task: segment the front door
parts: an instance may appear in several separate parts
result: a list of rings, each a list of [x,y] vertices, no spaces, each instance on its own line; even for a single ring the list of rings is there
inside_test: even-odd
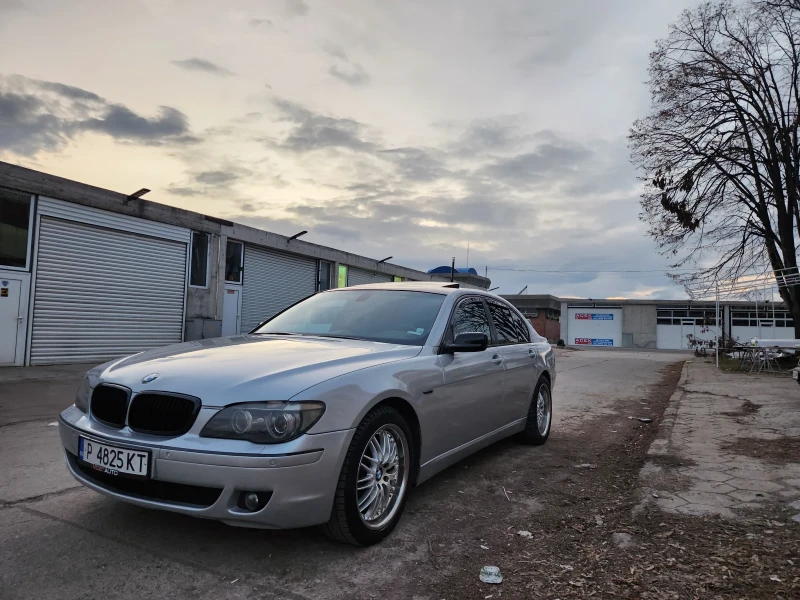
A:
[[[440,364],[443,370],[444,384],[437,412],[439,417],[434,440],[431,440],[430,455],[434,457],[470,442],[502,426],[504,419],[501,407],[504,388],[504,363],[498,348],[491,346],[482,352],[460,352],[440,355]],[[491,331],[483,300],[478,297],[467,297],[459,302],[454,311],[448,329],[447,338],[451,340],[460,333],[475,332],[485,333],[491,338]]]
[[[20,302],[21,296],[21,280],[0,277],[0,365],[13,365],[17,360],[17,349],[21,326],[24,320],[21,310]]]
[[[223,310],[222,330],[221,334],[223,337],[237,335],[240,333],[240,305],[241,289],[238,287],[229,287],[225,289],[224,297]]]

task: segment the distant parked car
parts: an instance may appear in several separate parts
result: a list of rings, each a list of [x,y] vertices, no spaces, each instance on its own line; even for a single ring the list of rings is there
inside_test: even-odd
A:
[[[374,544],[389,534],[400,518],[409,488],[483,447],[515,433],[530,444],[543,444],[550,434],[555,367],[553,349],[510,304],[493,294],[446,283],[393,283],[330,290],[305,299],[261,325],[248,335],[202,340],[157,349],[107,363],[89,371],[77,394],[75,404],[60,414],[60,432],[69,471],[79,482],[103,494],[138,505],[213,519],[244,527],[288,528],[318,525],[332,538],[360,545]]]

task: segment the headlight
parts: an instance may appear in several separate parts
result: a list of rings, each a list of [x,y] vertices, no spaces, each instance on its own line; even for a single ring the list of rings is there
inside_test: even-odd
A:
[[[90,381],[88,375],[83,378],[83,379],[77,391],[75,399],[75,406],[84,413],[88,413],[89,404],[89,400],[91,389]]]
[[[201,437],[245,440],[260,444],[269,444],[286,442],[295,439],[310,429],[321,417],[326,409],[323,402],[278,402],[247,403],[230,406],[220,411],[208,422],[200,433]]]

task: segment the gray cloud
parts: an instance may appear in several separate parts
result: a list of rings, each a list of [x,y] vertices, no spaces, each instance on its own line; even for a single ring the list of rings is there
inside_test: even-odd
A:
[[[178,186],[172,185],[167,188],[167,191],[171,194],[179,196],[190,197],[199,196],[203,194],[202,189],[194,187],[184,186]]]
[[[303,16],[307,15],[309,11],[309,7],[307,3],[303,0],[286,0],[286,7],[287,13],[291,16]]]
[[[357,63],[347,63],[346,66],[341,67],[335,64],[330,67],[328,72],[336,78],[352,86],[359,86],[364,85],[370,82],[371,78],[361,64]]]
[[[32,156],[41,151],[55,151],[83,133],[90,132],[106,134],[118,141],[151,145],[195,143],[199,140],[191,135],[187,117],[175,108],[161,106],[156,117],[150,118],[139,115],[123,105],[110,103],[95,93],[62,83],[34,80],[19,76],[0,77],[0,149],[22,156]]]
[[[205,171],[195,175],[195,179],[198,183],[214,185],[227,184],[239,179],[239,175],[229,171],[216,170],[214,171]]]
[[[364,85],[370,82],[371,78],[369,74],[360,63],[352,61],[342,47],[330,41],[326,41],[322,46],[322,50],[335,61],[328,69],[328,73],[334,77],[352,86],[359,86]]]
[[[193,71],[199,71],[218,76],[227,77],[234,75],[233,72],[212,62],[205,59],[195,57],[187,59],[170,61],[172,64],[186,70]]]
[[[325,53],[334,58],[347,62],[349,62],[349,58],[344,49],[340,46],[330,41],[327,41],[322,44],[322,49]]]
[[[534,185],[550,181],[553,176],[562,175],[576,169],[590,159],[593,153],[585,147],[574,144],[563,144],[545,143],[540,145],[533,151],[506,158],[501,158],[481,169],[482,174],[492,177],[511,185]]]
[[[249,20],[249,24],[254,27],[272,27],[274,22],[269,19],[257,18],[252,18]]]
[[[385,159],[395,166],[398,175],[402,180],[422,182],[436,180],[451,174],[445,166],[446,154],[432,149],[412,147],[405,147],[380,150],[379,156]]]
[[[161,106],[157,118],[150,119],[138,115],[126,107],[119,105],[111,105],[102,117],[89,119],[81,122],[80,127],[85,130],[105,133],[114,138],[124,140],[145,141],[156,142],[165,138],[170,138],[182,143],[198,141],[188,134],[189,128],[187,116],[175,108]]]
[[[357,152],[371,152],[378,148],[375,144],[363,138],[368,134],[364,125],[352,119],[343,119],[324,116],[313,112],[296,103],[280,99],[276,99],[272,102],[281,114],[282,120],[292,122],[293,126],[282,142],[278,143],[279,147],[299,153],[331,148],[345,149]]]

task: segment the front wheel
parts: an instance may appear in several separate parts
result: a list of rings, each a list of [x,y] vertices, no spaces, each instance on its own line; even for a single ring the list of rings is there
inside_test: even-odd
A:
[[[527,443],[534,445],[543,445],[547,440],[550,433],[552,418],[552,397],[549,383],[545,377],[542,377],[537,384],[529,410],[525,429],[522,434],[522,439]]]
[[[367,546],[381,541],[394,529],[403,511],[414,459],[411,434],[406,422],[399,412],[390,407],[385,406],[374,409],[366,416],[356,430],[347,452],[337,487],[330,521],[321,527],[322,531],[331,538],[356,545]]]

